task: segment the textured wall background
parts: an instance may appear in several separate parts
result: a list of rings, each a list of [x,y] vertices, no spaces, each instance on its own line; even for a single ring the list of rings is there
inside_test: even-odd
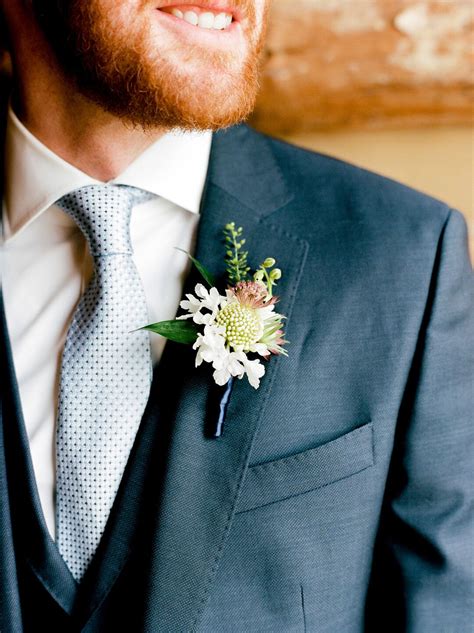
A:
[[[253,120],[259,128],[275,133],[297,132],[346,125],[378,127],[467,122],[471,121],[474,92],[473,59],[473,40],[474,6],[472,0],[273,0],[261,94]]]

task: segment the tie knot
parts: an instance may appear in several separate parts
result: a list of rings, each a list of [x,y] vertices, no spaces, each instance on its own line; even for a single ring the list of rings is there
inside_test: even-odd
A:
[[[62,197],[57,203],[77,224],[89,243],[90,251],[93,257],[116,254],[132,254],[130,235],[130,219],[133,206],[151,198],[152,194],[137,188],[127,186],[103,184],[105,185],[91,185],[80,188]]]

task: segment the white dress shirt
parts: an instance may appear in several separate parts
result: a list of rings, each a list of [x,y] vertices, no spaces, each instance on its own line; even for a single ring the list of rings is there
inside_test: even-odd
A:
[[[67,330],[75,307],[92,274],[92,262],[83,235],[70,217],[53,203],[67,193],[82,186],[100,183],[57,156],[29,132],[10,109],[7,122],[3,210],[3,237],[0,249],[4,303],[23,412],[40,500],[48,529],[54,539],[55,523],[55,420],[61,356]],[[131,219],[131,237],[135,262],[143,283],[151,322],[175,318],[189,264],[186,256],[174,247],[193,251],[200,204],[207,171],[212,135],[208,133],[167,133],[144,152],[112,183],[135,186],[159,196],[134,208]],[[151,335],[152,352],[155,363],[160,358],[165,342],[160,336]]]

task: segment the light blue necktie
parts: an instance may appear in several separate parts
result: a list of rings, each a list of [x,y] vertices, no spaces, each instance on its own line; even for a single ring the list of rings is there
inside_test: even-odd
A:
[[[91,185],[78,189],[62,198],[56,203],[74,219],[86,238],[94,261],[94,275],[75,310],[67,335],[62,358],[56,439],[56,540],[60,553],[76,580],[80,580],[91,561],[102,535],[123,474],[148,397],[151,381],[151,358],[148,332],[131,332],[148,323],[147,308],[141,281],[133,260],[129,226],[132,206],[151,198],[151,194],[135,188],[115,185]]]

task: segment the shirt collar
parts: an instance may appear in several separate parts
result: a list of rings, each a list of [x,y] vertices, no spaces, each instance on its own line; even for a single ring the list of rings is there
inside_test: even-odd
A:
[[[64,195],[75,189],[92,184],[103,184],[83,172],[61,158],[42,143],[21,123],[10,106],[8,114],[5,153],[4,218],[4,237],[9,238],[16,234]],[[173,132],[165,134],[139,156],[117,177],[110,182],[138,187],[160,196],[193,213],[199,213],[200,204],[208,167],[212,136],[211,132]]]

